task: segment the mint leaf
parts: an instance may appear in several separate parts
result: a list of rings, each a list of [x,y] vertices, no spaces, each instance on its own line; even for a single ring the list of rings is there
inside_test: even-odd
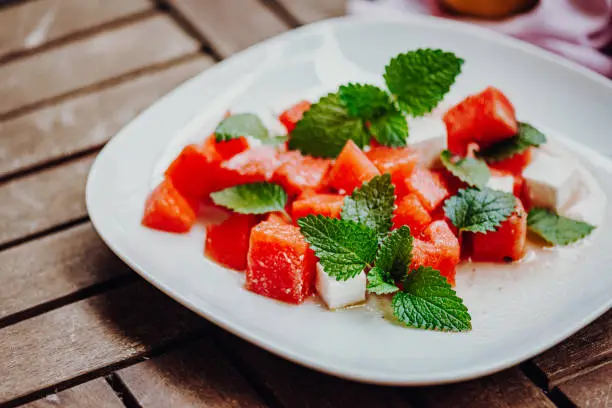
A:
[[[327,273],[338,280],[345,280],[355,277],[366,267],[370,267],[375,257],[378,246],[377,233],[364,225],[348,220],[341,220],[320,216],[309,215],[299,219],[297,222],[305,239],[313,250]]]
[[[516,199],[512,194],[491,189],[486,187],[481,190],[471,188],[459,190],[456,195],[446,200],[444,207],[445,214],[458,229],[465,231],[485,233],[488,231],[493,231],[515,211]]]
[[[367,287],[368,292],[374,293],[380,295],[393,293],[398,291],[399,289],[394,282],[393,278],[390,273],[383,270],[377,267],[373,267],[370,271],[367,276]]]
[[[249,113],[233,114],[220,122],[215,131],[216,141],[225,141],[245,136],[249,136],[264,141],[266,141],[270,139],[267,128],[263,124],[257,115]]]
[[[571,219],[557,214],[549,210],[541,208],[533,208],[528,214],[527,223],[529,230],[536,234],[550,244],[555,245],[567,245],[575,242],[589,235],[595,228],[594,226],[584,222]]]
[[[392,278],[396,280],[403,280],[407,275],[412,260],[413,238],[409,227],[403,226],[393,231],[383,239],[375,260],[376,267],[389,273]]]
[[[264,182],[239,185],[209,194],[215,204],[228,208],[238,213],[247,214],[262,214],[277,211],[284,211],[287,200],[287,195],[281,186],[275,184]]]
[[[349,84],[340,86],[338,93],[341,101],[346,107],[349,114],[354,117],[366,120],[371,120],[386,114],[391,111],[395,111],[396,109],[390,96],[387,92],[373,85],[367,84],[362,84],[349,83]]]
[[[396,97],[402,109],[414,116],[421,116],[433,110],[449,91],[457,76],[461,71],[461,67],[464,61],[450,52],[435,49],[419,49],[401,54],[392,59],[385,69],[384,78],[388,88]]]
[[[491,175],[488,167],[485,162],[471,157],[461,158],[455,161],[452,160],[452,153],[448,150],[444,150],[440,155],[441,162],[448,171],[462,181],[471,186],[480,188],[485,186],[489,180]]]
[[[517,135],[494,144],[478,152],[477,155],[483,158],[489,162],[497,162],[511,157],[526,150],[532,146],[537,147],[547,142],[546,136],[534,127],[527,123],[519,122],[519,126]]]
[[[404,283],[404,290],[395,294],[392,300],[394,316],[405,325],[416,328],[450,331],[466,331],[471,329],[471,317],[462,300],[451,287],[445,277],[441,276],[439,272],[429,267],[420,267],[410,273]]]
[[[386,115],[384,115],[370,121],[370,126],[369,130],[374,137],[380,144],[391,147],[402,147],[407,145],[407,138],[409,134],[408,124],[405,116],[399,110],[389,111]]]
[[[386,234],[392,226],[392,221],[395,197],[394,193],[395,188],[391,181],[391,176],[387,174],[376,177],[365,183],[344,199],[344,203],[341,215],[342,219],[349,220],[362,224],[379,234]]]
[[[289,149],[298,150],[305,154],[317,157],[336,157],[350,138],[360,147],[365,147],[369,142],[370,136],[365,127],[364,119],[352,117],[347,108],[342,102],[337,93],[331,93],[323,97],[306,112],[301,120],[297,122],[295,129],[292,131],[289,142]]]

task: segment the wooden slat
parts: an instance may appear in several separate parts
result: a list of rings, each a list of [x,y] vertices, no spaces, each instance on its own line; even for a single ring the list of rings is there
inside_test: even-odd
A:
[[[25,408],[123,408],[124,406],[121,401],[107,383],[102,379],[97,379],[57,393],[50,394],[45,397],[31,403],[22,406]]]
[[[166,0],[189,22],[220,56],[227,57],[262,40],[287,30],[288,26],[275,14],[258,0]]]
[[[265,406],[245,380],[227,360],[209,337],[208,337],[189,346],[162,356],[123,369],[118,374],[140,405],[144,407],[231,407],[261,407]]]
[[[123,274],[129,273],[130,269],[113,254],[100,239],[90,223],[82,225],[0,252],[0,319],[29,309],[41,304],[53,301],[68,296],[95,284],[104,282]]]
[[[200,46],[168,17],[160,14],[136,23],[67,44],[57,48],[10,62],[0,68],[0,114],[106,80],[155,64],[159,64],[196,51]]]
[[[574,378],[568,380],[558,385],[558,388],[575,404],[580,407],[591,408],[608,408],[612,407],[612,361],[594,370]]]
[[[294,408],[301,407],[381,407],[388,408],[411,407],[402,389],[369,385],[344,380],[316,372],[281,359],[230,334],[219,330],[213,333],[218,337],[218,342],[239,359],[244,369],[267,389],[282,406]]]
[[[193,59],[161,71],[139,77],[99,91],[69,99],[65,102],[35,111],[0,124],[0,176],[37,165],[104,144],[112,136],[140,112],[180,83],[211,65],[213,61],[209,56],[198,56]]]
[[[540,389],[536,386],[516,368],[514,368],[503,372],[476,380],[460,383],[441,386],[423,388],[419,390],[420,398],[426,407],[437,408],[461,407],[470,408],[550,408],[555,406],[544,394]]]
[[[31,49],[80,31],[148,10],[153,9],[153,4],[146,0],[86,0],[40,0],[29,2],[0,11],[0,56],[17,52],[26,49]]]
[[[276,0],[291,14],[301,23],[305,24],[329,18],[342,16],[346,14],[346,6],[347,0]]]
[[[63,165],[32,174],[0,185],[0,245],[82,217],[86,216],[86,210],[84,197],[86,178],[94,157],[90,155]]]
[[[534,359],[536,364],[548,376],[550,388],[581,371],[604,363],[612,360],[612,310],[559,345],[552,348]]]
[[[176,340],[203,330],[206,322],[145,282],[139,281],[116,290],[65,306],[0,330],[0,404],[7,401],[58,385],[79,376],[97,370],[103,371],[111,366],[142,355]]]

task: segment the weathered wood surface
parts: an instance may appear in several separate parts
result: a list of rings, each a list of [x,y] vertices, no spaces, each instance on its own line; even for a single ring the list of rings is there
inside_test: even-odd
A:
[[[25,408],[122,408],[125,406],[104,379],[99,378],[94,380],[57,393],[51,393],[36,401],[24,405]]]
[[[2,11],[0,15],[0,57],[21,51],[35,48],[45,44],[99,25],[112,22],[126,17],[152,10],[153,4],[147,0],[90,0],[86,1],[78,0],[39,0],[20,4]]]
[[[569,400],[578,406],[592,408],[608,408],[612,407],[612,360],[590,371],[559,384],[558,388]]]
[[[259,0],[167,0],[173,8],[177,10],[209,44],[219,55],[225,58],[258,42],[287,30],[288,26],[275,14]]]
[[[50,50],[5,63],[0,70],[0,115],[10,111],[61,95],[153,65],[162,63],[198,51],[199,45],[165,15],[157,15],[134,24],[123,26],[111,31],[104,32],[72,42]]]
[[[346,14],[346,0],[277,0],[281,5],[302,24],[306,24],[329,18],[339,17]]]
[[[213,60],[207,56],[194,56],[193,58],[157,72],[146,74],[97,91],[72,98],[55,105],[40,109],[8,121],[0,122],[0,177],[23,169],[42,164],[82,151],[98,147],[102,145],[139,113],[183,81],[195,75],[212,64]]]
[[[266,406],[251,387],[222,353],[210,338],[205,338],[171,353],[142,362],[119,371],[118,374],[140,405],[144,407],[156,406],[165,407],[190,407],[257,408]]]

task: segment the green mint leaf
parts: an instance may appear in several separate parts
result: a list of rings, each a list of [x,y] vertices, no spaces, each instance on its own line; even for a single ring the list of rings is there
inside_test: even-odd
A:
[[[238,213],[247,214],[262,214],[277,211],[284,211],[287,200],[287,195],[281,186],[275,184],[264,182],[239,185],[209,194],[215,204],[228,208]]]
[[[375,260],[376,267],[390,274],[393,279],[402,281],[407,275],[412,260],[413,238],[409,227],[403,226],[398,229],[392,231],[383,239]]]
[[[217,142],[225,141],[245,136],[249,136],[264,141],[266,141],[270,139],[267,128],[263,124],[257,115],[249,113],[242,113],[229,116],[220,122],[215,131]]]
[[[478,152],[478,156],[483,158],[489,162],[496,162],[507,159],[519,153],[523,152],[532,146],[537,147],[547,142],[546,136],[534,127],[527,123],[519,122],[519,126],[517,135],[494,144]]]
[[[378,248],[378,242],[376,232],[364,225],[348,220],[342,220],[320,216],[309,215],[297,221],[303,235],[315,253],[326,272],[337,280],[345,280],[355,277],[365,268],[371,266]]]
[[[470,186],[482,188],[486,185],[490,178],[491,174],[489,169],[485,162],[474,158],[468,157],[453,161],[451,152],[445,149],[440,155],[441,162],[449,172]]]
[[[350,138],[361,148],[369,143],[370,136],[365,127],[364,119],[352,117],[337,93],[331,93],[323,97],[308,110],[297,124],[290,137],[289,144],[289,149],[298,150],[305,154],[317,157],[336,157]]]
[[[527,223],[529,230],[536,234],[550,244],[555,245],[567,245],[575,242],[589,235],[595,228],[594,226],[584,222],[571,219],[557,214],[549,210],[541,208],[533,208],[528,214]]]
[[[404,283],[404,290],[395,294],[392,300],[394,316],[401,322],[410,327],[434,330],[449,331],[466,331],[471,329],[471,317],[467,308],[448,282],[438,271],[428,267],[420,267],[410,273]]]
[[[369,84],[358,84],[350,83],[339,87],[338,95],[341,101],[346,107],[349,114],[354,117],[366,120],[371,120],[384,115],[388,112],[396,110],[390,95],[384,90]]]
[[[391,176],[387,174],[375,177],[358,188],[353,193],[345,198],[341,215],[343,220],[350,220],[364,225],[380,235],[387,233],[391,227],[394,207],[395,196],[394,192],[395,188],[391,181]]]
[[[388,88],[396,97],[402,109],[414,116],[421,116],[433,110],[449,91],[454,82],[456,77],[461,71],[461,67],[464,61],[450,52],[435,49],[420,49],[400,54],[392,59],[385,69],[384,78]]]
[[[407,140],[409,133],[408,123],[404,114],[397,110],[393,110],[382,116],[371,120],[369,130],[374,137],[380,144],[391,147],[402,147],[407,145]]]
[[[393,293],[398,291],[399,289],[394,282],[394,280],[390,273],[386,271],[377,267],[373,267],[370,271],[367,276],[367,287],[368,292],[374,293],[380,295]]]
[[[515,211],[516,199],[512,194],[491,189],[486,187],[481,190],[471,188],[459,190],[456,195],[446,200],[444,207],[445,214],[458,229],[465,231],[485,233],[488,231],[493,231]]]

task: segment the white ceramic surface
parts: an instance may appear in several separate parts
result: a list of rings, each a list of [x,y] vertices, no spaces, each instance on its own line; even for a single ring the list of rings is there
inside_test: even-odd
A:
[[[419,47],[437,47],[453,51],[466,60],[463,71],[444,103],[445,107],[491,84],[500,88],[514,101],[519,118],[562,134],[575,142],[568,142],[608,195],[612,195],[612,162],[599,154],[612,154],[612,82],[571,63],[523,43],[478,28],[453,22],[423,17],[379,20],[344,18],[309,25],[254,46],[195,77],[155,104],[121,131],[104,149],[92,167],[87,186],[87,203],[92,222],[109,247],[150,282],[186,306],[224,328],[287,359],[335,375],[366,382],[406,385],[450,382],[476,377],[511,366],[552,346],[598,317],[612,306],[612,252],[612,217],[607,207],[603,224],[589,240],[570,248],[547,250],[529,256],[523,264],[495,266],[468,264],[459,269],[456,289],[472,312],[473,331],[455,334],[408,329],[389,323],[375,306],[330,312],[314,300],[299,306],[286,305],[245,291],[242,274],[219,267],[202,255],[204,229],[198,226],[188,235],[173,235],[150,230],[139,225],[145,198],[172,157],[190,140],[200,140],[210,133],[226,109],[268,114],[304,97],[313,98],[349,80],[380,83],[383,67],[394,54]]]

